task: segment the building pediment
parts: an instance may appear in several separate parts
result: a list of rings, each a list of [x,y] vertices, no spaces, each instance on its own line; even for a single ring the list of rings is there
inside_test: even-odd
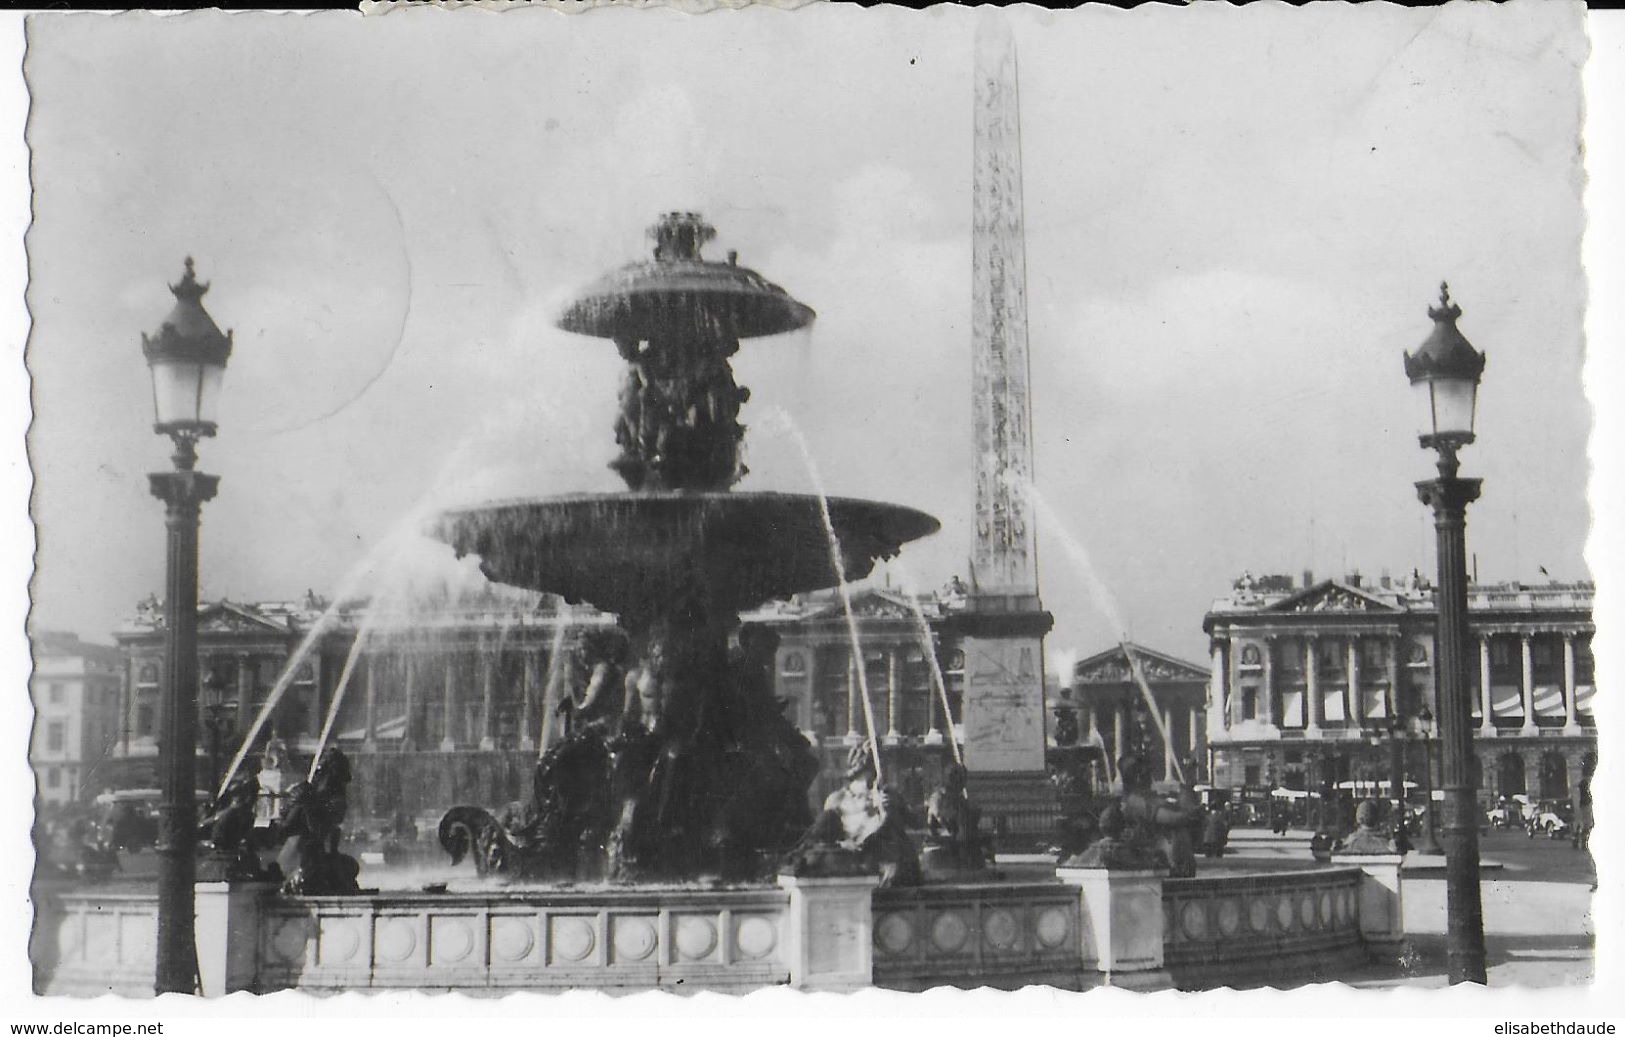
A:
[[[873,588],[865,588],[852,592],[852,613],[859,619],[882,619],[902,621],[914,621],[915,612],[904,595]],[[797,618],[804,620],[835,619],[844,618],[844,606],[838,594],[821,595],[806,601]],[[936,610],[933,604],[925,603],[921,605],[928,616]]]
[[[1367,613],[1398,614],[1404,610],[1360,589],[1332,580],[1326,580],[1267,607],[1262,611],[1277,614],[1312,613]]]
[[[1208,668],[1133,644],[1131,649],[1143,675],[1147,681],[1206,681],[1209,677]],[[1125,683],[1134,680],[1129,662],[1122,647],[1118,646],[1081,661],[1074,666],[1074,680],[1078,683]]]
[[[291,632],[287,625],[262,615],[251,609],[225,601],[220,601],[206,606],[200,610],[198,618],[198,633],[206,634],[274,633],[285,636]]]

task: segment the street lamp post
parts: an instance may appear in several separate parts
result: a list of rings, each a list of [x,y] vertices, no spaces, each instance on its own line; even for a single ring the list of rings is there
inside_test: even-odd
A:
[[[1435,328],[1414,354],[1405,354],[1405,372],[1426,406],[1421,445],[1438,453],[1438,478],[1415,484],[1421,501],[1433,509],[1436,529],[1438,579],[1435,659],[1442,746],[1443,832],[1446,857],[1448,971],[1450,983],[1486,983],[1482,904],[1479,880],[1478,828],[1467,663],[1467,587],[1465,533],[1466,506],[1479,497],[1481,480],[1459,478],[1458,449],[1473,442],[1477,390],[1486,360],[1456,328],[1462,310],[1450,300],[1447,285],[1441,285],[1440,305],[1428,309]]]
[[[196,281],[190,256],[181,283],[169,287],[177,303],[154,336],[143,335],[143,350],[152,377],[156,430],[174,441],[173,470],[149,475],[151,492],[166,504],[165,676],[160,703],[160,804],[158,810],[158,935],[155,992],[197,993],[197,971],[194,922],[195,845],[196,841],[197,661],[198,530],[201,505],[215,496],[219,478],[195,470],[197,439],[214,435],[217,396],[232,343],[230,333],[222,334],[199,301],[209,287]]]
[[[1417,714],[1407,722],[1414,725],[1410,730],[1419,737],[1422,753],[1422,781],[1425,800],[1423,823],[1416,845],[1417,852],[1422,855],[1439,856],[1444,853],[1434,833],[1435,815],[1433,796],[1431,739],[1433,724],[1433,716],[1424,703]]]

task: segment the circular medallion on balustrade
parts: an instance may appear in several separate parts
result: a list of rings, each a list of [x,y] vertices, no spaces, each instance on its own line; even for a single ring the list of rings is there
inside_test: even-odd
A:
[[[1197,901],[1188,901],[1180,908],[1180,926],[1182,931],[1187,938],[1193,940],[1202,940],[1208,936],[1208,921],[1204,903]]]
[[[272,933],[270,941],[270,951],[275,958],[282,962],[293,962],[303,957],[306,945],[305,920],[298,918],[284,918]]]
[[[1294,920],[1293,903],[1289,897],[1281,896],[1276,903],[1275,918],[1278,928],[1282,931],[1291,931]]]
[[[1318,911],[1320,923],[1323,928],[1331,926],[1334,918],[1333,893],[1329,890],[1323,890],[1320,896],[1318,906]]]
[[[416,949],[417,935],[413,921],[403,918],[390,918],[378,921],[375,939],[375,953],[378,960],[388,963],[398,963],[406,961]]]
[[[988,945],[997,950],[1006,951],[1014,949],[1020,937],[1020,926],[1013,914],[1006,909],[995,909],[988,912],[983,919],[983,933]]]
[[[933,923],[931,933],[932,943],[941,951],[951,953],[959,951],[966,943],[969,933],[969,927],[962,915],[952,912],[943,912]]]
[[[674,928],[673,940],[680,961],[698,961],[710,957],[718,945],[718,936],[715,924],[708,918],[691,915],[677,917]]]
[[[462,919],[434,919],[431,923],[431,942],[432,964],[439,964],[462,961],[473,953],[476,942],[472,926],[469,921]]]
[[[1055,949],[1064,945],[1071,934],[1070,912],[1064,908],[1052,907],[1042,911],[1038,917],[1035,928],[1035,934],[1038,944],[1045,949]]]
[[[1315,924],[1316,914],[1315,900],[1312,894],[1304,893],[1299,900],[1299,916],[1303,929],[1313,928]]]
[[[361,935],[358,920],[352,919],[323,919],[321,923],[319,957],[324,964],[344,962],[355,958],[361,947]]]
[[[619,918],[614,921],[613,936],[613,946],[617,961],[641,961],[652,954],[658,942],[655,926],[652,920],[640,918]]]
[[[569,961],[582,961],[593,951],[596,942],[592,921],[577,917],[562,917],[553,919],[551,930],[551,943],[554,954]]]
[[[1256,933],[1263,933],[1268,931],[1270,920],[1269,903],[1263,898],[1255,898],[1248,904],[1248,923],[1251,930]]]
[[[777,937],[777,929],[772,919],[762,916],[748,916],[738,922],[735,939],[737,949],[740,957],[752,960],[764,958],[772,952],[776,945]]]
[[[493,959],[504,962],[519,962],[529,956],[535,945],[535,932],[529,918],[493,918],[491,925],[491,947]]]
[[[912,924],[906,915],[899,913],[891,913],[882,917],[876,926],[876,942],[878,947],[887,954],[895,956],[904,953],[914,941]]]
[[[1217,909],[1217,924],[1220,934],[1227,937],[1235,935],[1240,928],[1241,922],[1241,907],[1235,899],[1224,899],[1219,902]]]

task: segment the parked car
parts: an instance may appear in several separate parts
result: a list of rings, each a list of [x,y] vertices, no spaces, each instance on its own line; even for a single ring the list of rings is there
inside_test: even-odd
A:
[[[1536,830],[1553,839],[1566,838],[1571,822],[1569,805],[1556,801],[1542,801],[1538,806],[1534,823]]]

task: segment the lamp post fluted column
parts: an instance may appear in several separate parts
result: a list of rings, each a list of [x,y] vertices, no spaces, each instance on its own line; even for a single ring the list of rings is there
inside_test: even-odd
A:
[[[156,850],[158,862],[158,939],[156,992],[195,993],[197,973],[194,927],[196,808],[195,802],[198,700],[197,657],[198,535],[201,504],[215,497],[219,478],[195,471],[195,443],[189,436],[176,436],[175,471],[149,474],[151,492],[166,504],[165,678],[160,699],[161,774]]]
[[[1486,983],[1483,917],[1479,876],[1478,817],[1467,669],[1468,642],[1465,531],[1465,507],[1480,496],[1481,480],[1459,478],[1454,448],[1440,444],[1439,478],[1416,483],[1419,498],[1434,511],[1438,561],[1436,660],[1441,737],[1442,839],[1446,857],[1448,957],[1451,982]]]
[[[232,347],[231,332],[222,333],[200,303],[209,286],[196,280],[192,258],[187,257],[182,281],[169,287],[177,303],[154,335],[142,334],[142,347],[152,380],[156,432],[168,436],[174,444],[173,470],[149,475],[151,492],[166,504],[165,676],[160,701],[158,876],[158,905],[155,989],[157,993],[197,993],[198,981],[194,918],[196,826],[196,781],[199,704],[197,625],[198,577],[198,534],[201,505],[216,495],[219,478],[195,471],[197,439],[215,435],[217,396]]]
[[[1435,669],[1442,752],[1442,834],[1446,853],[1448,969],[1450,983],[1486,983],[1482,902],[1479,882],[1478,815],[1468,664],[1469,643],[1465,533],[1465,508],[1480,496],[1481,480],[1459,478],[1457,450],[1475,441],[1477,389],[1487,360],[1465,338],[1456,324],[1463,310],[1450,299],[1448,285],[1441,283],[1439,305],[1427,310],[1435,328],[1415,353],[1405,354],[1405,372],[1424,408],[1420,445],[1437,452],[1437,478],[1416,483],[1420,500],[1434,510],[1438,569]]]

